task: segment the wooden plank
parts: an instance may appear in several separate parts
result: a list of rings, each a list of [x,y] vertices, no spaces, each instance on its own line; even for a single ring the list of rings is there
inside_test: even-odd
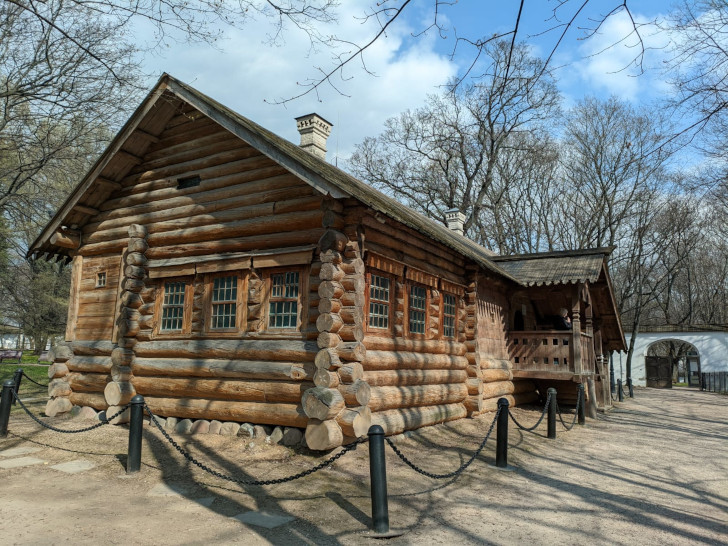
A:
[[[68,307],[67,322],[65,337],[65,341],[73,341],[75,337],[76,322],[80,303],[80,285],[83,266],[83,256],[75,256],[72,261],[71,279],[70,294]]]

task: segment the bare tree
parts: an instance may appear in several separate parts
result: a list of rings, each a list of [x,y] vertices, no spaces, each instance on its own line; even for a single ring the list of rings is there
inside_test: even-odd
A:
[[[385,132],[376,138],[369,138],[357,147],[350,161],[354,173],[426,214],[443,221],[445,210],[456,207],[466,215],[465,231],[486,244],[490,242],[487,235],[476,229],[480,217],[493,200],[493,195],[514,181],[498,180],[498,160],[507,148],[524,144],[526,139],[518,140],[517,135],[535,130],[540,123],[558,114],[559,96],[553,80],[542,75],[543,62],[532,56],[525,45],[518,45],[512,51],[509,43],[501,41],[490,45],[487,50],[490,60],[488,72],[478,83],[461,87],[443,95],[431,96],[424,107],[387,120]]]

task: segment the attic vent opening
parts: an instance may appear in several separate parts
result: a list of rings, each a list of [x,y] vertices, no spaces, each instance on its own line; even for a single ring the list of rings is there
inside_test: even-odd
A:
[[[186,177],[177,179],[178,184],[177,187],[178,190],[199,186],[201,180],[200,176],[196,175],[194,176]]]

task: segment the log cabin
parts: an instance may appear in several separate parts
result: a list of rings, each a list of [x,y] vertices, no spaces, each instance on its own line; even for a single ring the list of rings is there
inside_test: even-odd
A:
[[[372,423],[381,424],[388,435],[494,410],[501,396],[513,404],[535,402],[549,385],[559,388],[559,400],[574,400],[578,383],[588,383],[590,404],[609,405],[604,354],[625,348],[607,267],[610,249],[500,257],[462,235],[462,213],[449,210],[446,226],[421,215],[326,162],[326,141],[332,125],[315,114],[296,118],[302,144],[294,145],[165,73],[30,248],[29,255],[71,262],[72,280],[65,342],[54,349],[46,414],[55,415],[83,405],[113,413],[140,393],[155,415],[300,427],[311,449],[328,450],[365,434]],[[554,330],[550,319],[564,306],[574,319],[571,331]]]

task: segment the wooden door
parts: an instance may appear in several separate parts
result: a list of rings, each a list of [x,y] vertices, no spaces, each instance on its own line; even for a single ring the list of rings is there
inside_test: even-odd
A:
[[[660,388],[672,388],[672,373],[671,359],[668,357],[646,357],[646,376],[647,387]]]

